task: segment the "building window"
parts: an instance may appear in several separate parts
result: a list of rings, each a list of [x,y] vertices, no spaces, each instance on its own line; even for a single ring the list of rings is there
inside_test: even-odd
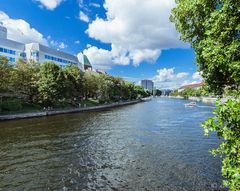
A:
[[[0,47],[0,52],[8,53],[9,54],[16,55],[16,51],[4,48]]]
[[[15,58],[10,57],[6,57],[9,61],[10,62],[15,62],[16,61]]]
[[[77,63],[69,61],[64,59],[51,56],[47,55],[43,56],[45,57],[45,59],[54,61],[66,64],[70,64],[79,65]],[[60,65],[63,66],[65,65]]]
[[[31,51],[31,56],[35,57],[39,57],[39,52],[37,51],[33,51],[32,53]]]
[[[20,53],[20,55],[22,58],[26,58],[26,53],[22,52],[24,53]]]

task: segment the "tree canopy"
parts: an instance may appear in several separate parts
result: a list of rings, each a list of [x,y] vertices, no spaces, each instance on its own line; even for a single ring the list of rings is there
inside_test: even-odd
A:
[[[31,61],[27,62],[23,60],[18,60],[15,64],[10,65],[5,57],[0,57],[0,72],[1,76],[0,81],[0,93],[4,93],[20,99],[29,104],[36,104],[40,106],[54,106],[59,105],[78,106],[84,100],[93,99],[100,103],[117,102],[115,101],[136,99],[142,97],[148,96],[142,87],[136,86],[132,83],[126,81],[119,77],[115,77],[105,74],[101,74],[94,72],[83,72],[75,65],[68,65],[63,68],[61,68],[53,62],[46,62],[42,64],[36,63]],[[16,105],[17,99],[11,101],[10,99],[11,105]]]
[[[205,81],[214,93],[220,95],[223,93],[224,88],[228,87],[232,89],[238,89],[240,84],[240,40],[240,12],[239,14],[240,1],[238,0],[176,0],[177,6],[172,10],[171,21],[175,23],[176,28],[181,34],[181,39],[184,41],[189,42],[196,52],[196,63],[199,67],[199,70],[203,72],[203,76]]]
[[[240,103],[239,99],[240,77],[240,0],[176,0],[177,6],[172,10],[172,14],[170,20],[175,23],[176,29],[180,32],[182,40],[191,44],[195,51],[196,55],[196,63],[202,73],[204,80],[210,91],[217,95],[223,96],[226,89],[232,91],[234,96],[225,103],[218,102],[215,112],[215,116],[203,123],[206,134],[210,131],[216,131],[219,137],[223,138],[224,141],[220,144],[219,148],[212,152],[220,155],[222,159],[222,174],[225,179],[224,184],[229,187],[231,191],[240,191],[240,138],[239,134],[240,130],[239,124],[240,124]]]

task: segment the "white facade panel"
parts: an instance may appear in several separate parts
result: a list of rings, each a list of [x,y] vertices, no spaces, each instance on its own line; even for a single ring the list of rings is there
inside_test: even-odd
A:
[[[19,59],[33,60],[34,61],[39,63],[43,63],[47,61],[52,61],[59,65],[59,66],[63,67],[69,64],[74,64],[77,66],[82,70],[84,69],[81,62],[80,63],[77,57],[77,56],[60,51],[42,45],[38,43],[33,43],[25,44],[14,41],[7,39],[7,29],[0,24],[0,55],[4,56],[8,58],[10,62],[15,62]]]

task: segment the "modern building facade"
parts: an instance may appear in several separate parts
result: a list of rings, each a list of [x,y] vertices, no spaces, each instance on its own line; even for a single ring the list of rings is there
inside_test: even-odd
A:
[[[15,62],[19,59],[28,60],[33,60],[39,63],[42,63],[48,61],[52,61],[59,65],[61,67],[63,67],[69,64],[73,64],[78,66],[81,70],[84,70],[84,66],[82,64],[78,59],[77,56],[60,51],[54,49],[40,44],[38,43],[33,43],[25,44],[11,40],[7,39],[7,30],[0,22],[0,55],[5,56],[9,61],[10,62],[14,63]]]
[[[144,89],[145,90],[152,92],[154,89],[154,84],[152,80],[142,80],[141,83],[141,85]]]

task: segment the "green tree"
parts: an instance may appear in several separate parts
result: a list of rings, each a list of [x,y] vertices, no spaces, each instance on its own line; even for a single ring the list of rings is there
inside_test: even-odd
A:
[[[224,141],[215,152],[221,154],[223,163],[222,168],[222,175],[226,178],[225,185],[229,186],[231,191],[236,191],[240,190],[240,163],[239,130],[239,117],[240,109],[239,98],[240,76],[240,15],[239,13],[240,1],[238,0],[176,0],[177,5],[172,11],[172,15],[170,18],[175,24],[176,28],[181,34],[181,39],[190,43],[195,50],[196,56],[196,63],[203,74],[204,80],[210,91],[217,95],[222,96],[226,88],[237,91],[234,98],[224,103],[217,103],[218,108],[215,112],[216,116],[210,119],[203,124],[206,133],[209,131],[216,131],[218,135],[224,139]]]
[[[112,84],[111,77],[105,74],[100,74],[98,80],[98,85],[99,95],[98,95],[100,102],[104,103],[105,102],[109,102],[110,100],[110,96],[111,86]]]
[[[39,79],[38,85],[39,85],[38,89],[39,93],[39,102],[45,105],[46,106],[52,106],[60,101],[58,99],[62,99],[64,94],[64,88],[65,80],[63,72],[61,68],[53,62],[46,62],[40,66]]]
[[[38,97],[38,79],[39,67],[39,63],[34,62],[32,61],[26,62],[22,60],[18,60],[14,68],[13,75],[13,82],[14,90],[16,93],[17,94],[26,97],[27,101],[31,102],[32,103],[36,101]]]
[[[203,126],[205,130],[206,135],[211,131],[216,131],[219,137],[223,137],[224,140],[217,149],[213,149],[211,152],[215,155],[219,154],[222,159],[222,175],[228,180],[224,181],[225,185],[230,187],[230,190],[239,191],[240,189],[240,102],[233,100],[229,100],[223,105],[219,100],[217,103],[217,108],[214,112],[215,116],[203,123]]]
[[[225,87],[230,87],[233,89],[238,89],[240,82],[239,73],[240,75],[240,66],[239,62],[240,58],[240,22],[239,13],[240,1],[236,0],[176,0],[177,7],[172,10],[172,15],[170,18],[175,24],[176,28],[181,34],[181,39],[185,41],[190,42],[196,53],[196,63],[199,67],[199,70],[203,72],[204,79],[207,84],[214,93],[221,95]]]
[[[146,97],[146,93],[142,87],[140,86],[136,86],[134,87],[134,91],[137,95],[137,98]]]
[[[98,89],[99,91],[98,80],[99,74],[91,72],[85,72],[83,78],[83,87],[86,100],[88,98],[97,98],[98,96]]]
[[[0,55],[0,92],[8,92],[12,90],[11,86],[12,76],[12,67],[7,63],[9,62],[7,58]]]
[[[65,98],[69,99],[72,101],[80,97],[83,97],[83,75],[84,75],[82,71],[75,65],[67,65],[63,70],[65,78],[65,89],[64,94]]]

